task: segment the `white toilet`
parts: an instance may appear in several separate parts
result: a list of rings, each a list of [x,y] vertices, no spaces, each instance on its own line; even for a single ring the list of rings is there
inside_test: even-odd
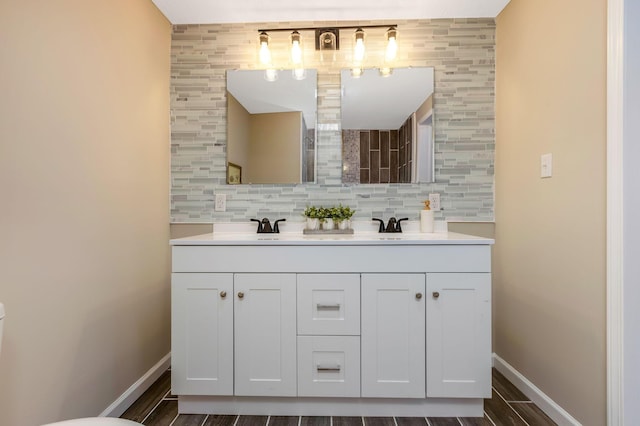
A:
[[[48,424],[42,426],[140,426],[140,423],[135,422],[128,420],[116,418],[102,417],[96,417],[92,418],[88,418],[76,419],[59,422]],[[2,342],[3,328],[5,313],[4,305],[0,302],[0,354],[2,347]]]

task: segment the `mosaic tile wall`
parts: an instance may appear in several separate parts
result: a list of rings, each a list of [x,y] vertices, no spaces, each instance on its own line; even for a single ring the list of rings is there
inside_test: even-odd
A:
[[[306,205],[343,203],[357,210],[355,218],[406,216],[416,219],[429,192],[440,192],[443,210],[437,213],[437,219],[477,221],[493,221],[493,185],[495,134],[494,111],[495,79],[495,24],[493,19],[457,19],[452,20],[365,21],[357,22],[316,22],[260,24],[180,25],[173,29],[171,68],[171,131],[172,135],[171,214],[173,223],[241,221],[261,217],[302,220],[301,214]],[[318,69],[317,180],[316,184],[229,186],[225,184],[226,116],[225,82],[227,69],[256,69],[258,63],[257,28],[319,27],[337,25],[369,25],[374,24],[398,24],[398,66],[433,66],[435,70],[434,110],[435,124],[435,184],[343,184],[340,115],[340,69],[349,67],[352,45],[352,30],[341,30],[340,49],[334,62],[322,62],[311,46],[312,40],[304,41],[305,67]],[[384,43],[384,29],[367,31],[367,55],[365,67],[380,66]],[[288,32],[272,32],[270,45],[275,66],[287,68]],[[214,212],[214,196],[217,192],[227,194],[227,212]],[[312,32],[302,32],[303,37],[311,37]]]

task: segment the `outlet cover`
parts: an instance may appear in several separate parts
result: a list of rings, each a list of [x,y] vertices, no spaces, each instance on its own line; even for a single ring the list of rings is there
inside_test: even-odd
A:
[[[431,210],[436,211],[440,211],[441,209],[440,198],[440,194],[438,193],[430,193],[429,196],[430,206]]]
[[[225,212],[226,210],[226,194],[215,194],[215,205],[214,210],[218,212]]]

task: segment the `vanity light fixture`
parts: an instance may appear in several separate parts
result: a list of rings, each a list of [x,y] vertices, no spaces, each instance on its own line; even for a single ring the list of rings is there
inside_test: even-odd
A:
[[[385,55],[385,62],[391,62],[396,59],[397,51],[397,30],[395,26],[393,26],[388,29],[386,33],[387,39],[387,45]]]
[[[303,55],[301,41],[302,41],[301,36],[299,31],[295,30],[291,34],[290,41],[291,39],[291,61],[293,65],[293,69],[292,73],[294,80],[302,80],[306,77],[306,73],[303,64]]]
[[[361,62],[364,60],[365,52],[365,42],[364,44],[365,33],[362,28],[357,28],[354,34],[355,39],[354,56],[354,62]]]
[[[259,53],[259,57],[261,64],[266,65],[271,65],[271,53],[269,47],[269,35],[264,31],[259,32],[259,46],[260,44]]]
[[[302,55],[301,36],[299,32],[296,30],[291,33],[291,57],[292,63],[296,66],[302,64]]]
[[[320,50],[321,62],[334,62],[336,59],[335,51],[339,50],[339,30],[334,28],[315,29],[316,46],[316,50]]]
[[[271,53],[269,49],[270,37],[267,33],[290,31],[290,50],[291,64],[294,69],[294,78],[303,79],[304,75],[302,37],[301,33],[305,31],[315,31],[315,49],[319,51],[321,62],[336,61],[336,52],[340,47],[340,29],[355,29],[354,37],[355,45],[352,59],[354,64],[354,68],[362,68],[362,64],[365,58],[365,29],[385,28],[387,44],[383,62],[387,68],[389,63],[395,58],[397,51],[397,24],[388,25],[375,25],[345,26],[322,28],[281,28],[259,29],[259,49],[260,62],[269,72],[271,76],[277,75],[271,61]],[[362,70],[352,72],[361,74]]]

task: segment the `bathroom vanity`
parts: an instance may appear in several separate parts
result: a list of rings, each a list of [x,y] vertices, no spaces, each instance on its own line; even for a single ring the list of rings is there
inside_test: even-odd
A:
[[[407,416],[483,416],[483,399],[491,396],[491,239],[451,233],[418,234],[357,233],[348,236],[332,235],[217,233],[172,240],[172,392],[179,396],[180,413],[276,415]]]

